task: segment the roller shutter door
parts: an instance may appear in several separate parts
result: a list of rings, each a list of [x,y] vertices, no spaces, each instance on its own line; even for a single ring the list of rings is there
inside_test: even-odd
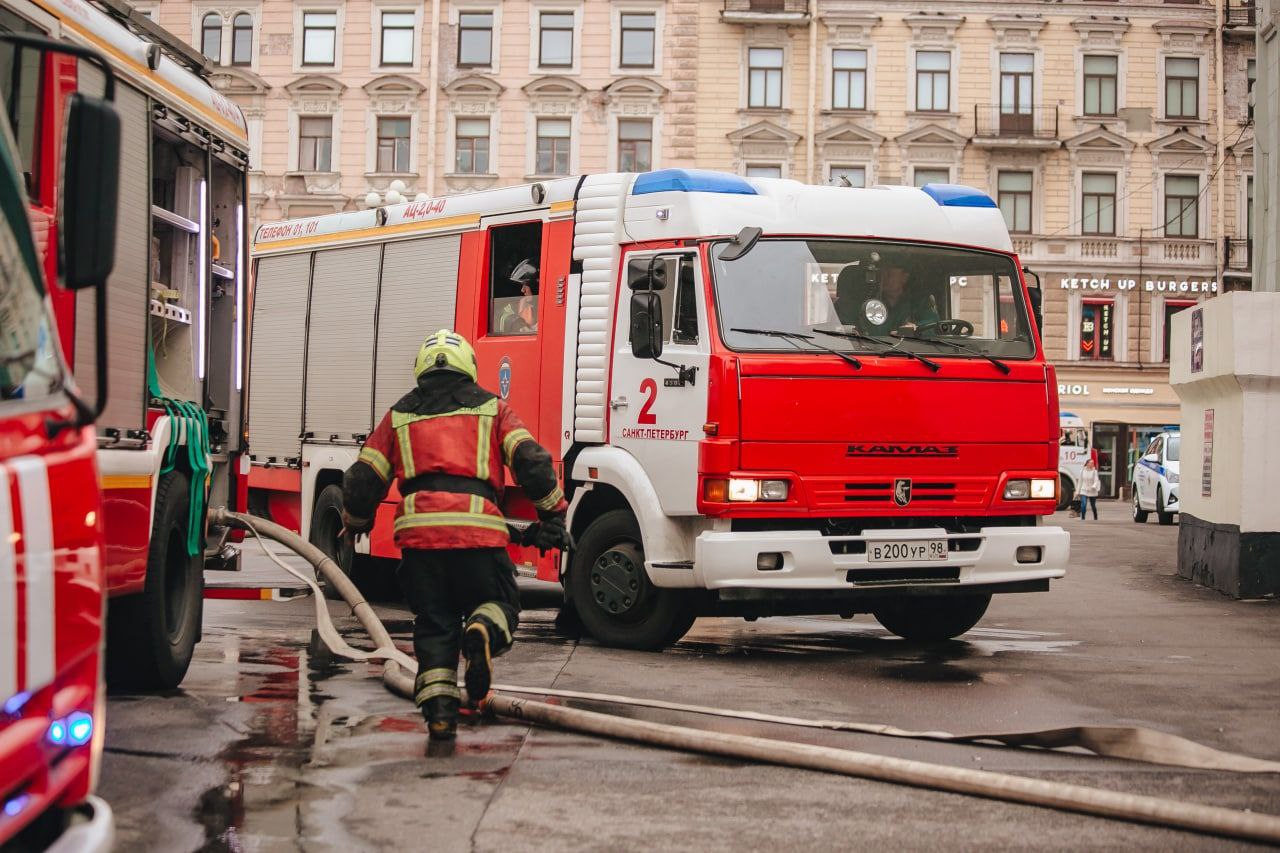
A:
[[[378,325],[374,409],[374,418],[379,418],[404,394],[414,387],[413,367],[419,348],[427,335],[441,328],[452,328],[455,321],[457,276],[461,237],[453,235],[388,244],[384,256]]]
[[[267,462],[271,456],[281,463],[299,456],[302,427],[302,408],[305,329],[312,257],[309,253],[261,258],[257,263],[252,312],[249,436],[251,454],[257,462]]]
[[[343,440],[371,432],[373,356],[375,345],[374,318],[381,246],[365,246],[316,252],[314,264],[307,349],[305,403],[305,430],[323,442],[334,435]]]
[[[121,118],[121,162],[118,203],[114,218],[117,227],[115,265],[107,283],[109,357],[108,362],[108,403],[98,424],[99,432],[111,427],[123,431],[140,429],[144,426],[146,361],[150,243],[150,209],[149,164],[151,146],[149,105],[146,95],[117,79],[115,107]],[[75,380],[88,401],[96,397],[95,298],[92,289],[77,293],[74,368]],[[101,94],[104,81],[101,71],[86,62],[79,62],[79,90],[96,97]]]

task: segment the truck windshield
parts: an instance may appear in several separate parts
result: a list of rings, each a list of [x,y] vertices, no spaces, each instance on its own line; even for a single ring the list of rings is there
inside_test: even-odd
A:
[[[1024,301],[1013,259],[997,253],[881,241],[837,239],[764,239],[739,260],[724,261],[719,257],[728,243],[713,245],[712,260],[721,335],[727,346],[738,351],[797,351],[781,340],[731,331],[737,328],[767,328],[786,332],[851,331],[929,353],[931,357],[973,358],[983,355],[1025,359],[1034,353]],[[915,337],[965,343],[973,352],[919,340]],[[829,338],[828,344],[866,349],[866,343]]]

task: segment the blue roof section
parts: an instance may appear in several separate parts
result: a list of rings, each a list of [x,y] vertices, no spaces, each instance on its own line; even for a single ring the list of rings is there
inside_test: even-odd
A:
[[[706,170],[674,169],[666,169],[639,174],[634,182],[631,195],[639,195],[663,192],[705,192],[727,194],[756,195],[756,190],[744,179],[736,175]]]
[[[934,199],[939,206],[954,207],[997,208],[997,204],[985,193],[977,189],[962,185],[929,183],[921,190]]]

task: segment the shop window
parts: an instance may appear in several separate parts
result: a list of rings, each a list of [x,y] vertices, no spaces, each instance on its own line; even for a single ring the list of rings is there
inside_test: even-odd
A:
[[[1115,305],[1111,300],[1084,301],[1081,312],[1079,359],[1084,360],[1114,360],[1113,352],[1115,317]]]
[[[223,18],[219,14],[211,12],[203,17],[201,27],[201,51],[211,62],[216,63],[220,62]]]
[[[866,188],[866,166],[849,166],[833,165],[829,168],[828,183],[833,186],[857,188]]]
[[[857,50],[837,49],[832,51],[832,108],[840,110],[866,110],[867,50]]]
[[[494,16],[492,12],[472,13],[463,12],[459,16],[459,36],[457,65],[462,66],[483,67],[492,65],[492,43]]]
[[[1012,233],[1030,233],[1032,229],[1032,202],[1033,176],[1031,172],[1000,171],[997,178],[998,204],[1004,216],[1008,230]]]
[[[300,117],[299,122],[299,141],[298,170],[305,172],[332,172],[332,129],[333,123],[331,117]]]
[[[570,119],[538,119],[537,124],[535,172],[539,175],[568,175],[570,170],[570,154],[572,125]]]
[[[1198,236],[1199,202],[1200,191],[1198,176],[1174,175],[1166,175],[1165,180],[1165,205],[1164,236],[1194,238]]]
[[[1111,55],[1085,56],[1083,61],[1084,107],[1084,114],[1090,116],[1115,116],[1117,112],[1118,66],[1118,57]]]
[[[1198,119],[1199,60],[1192,58],[1178,58],[1170,57],[1165,59],[1165,112],[1166,118]]]
[[[465,119],[459,118],[456,123],[455,160],[455,172],[459,174],[489,174],[490,137],[490,120],[486,118],[476,119]]]
[[[951,53],[943,51],[919,51],[916,55],[916,110],[923,112],[947,112],[950,108],[950,98]]]
[[[332,66],[336,63],[337,20],[338,16],[336,12],[303,12],[303,32],[302,65]]]
[[[1109,173],[1083,173],[1082,178],[1082,235],[1115,235],[1116,186],[1117,182],[1116,175]]]
[[[639,14],[623,13],[620,17],[620,57],[619,66],[623,68],[652,68],[655,64],[656,26],[656,15],[652,13]]]
[[[625,119],[618,122],[618,169],[623,172],[648,172],[652,167],[653,124],[651,120],[643,120]]]
[[[533,335],[537,333],[542,233],[542,222],[532,222],[490,228],[490,297],[488,334],[498,336]]]
[[[1163,362],[1168,363],[1170,359],[1171,327],[1173,315],[1187,308],[1198,304],[1193,301],[1179,301],[1167,300],[1164,304],[1163,312],[1162,347],[1161,353]]]
[[[945,184],[950,182],[950,169],[924,168],[916,168],[913,173],[913,185],[919,188],[931,183],[940,184]]]
[[[542,12],[540,16],[539,51],[539,67],[569,67],[573,66],[574,14],[561,12]]]
[[[748,108],[779,109],[782,105],[783,57],[785,52],[780,48],[749,48],[748,53]]]
[[[252,64],[254,26],[252,15],[243,12],[235,15],[232,27],[232,65],[239,66],[248,66]]]

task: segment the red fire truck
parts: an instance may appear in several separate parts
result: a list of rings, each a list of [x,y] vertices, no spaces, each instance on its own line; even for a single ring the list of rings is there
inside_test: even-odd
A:
[[[29,76],[79,61],[96,66],[107,81],[111,70],[100,54],[0,27],[0,103],[8,120],[0,119],[0,848],[40,849],[55,839],[60,849],[103,850],[110,848],[113,821],[108,805],[92,796],[103,744],[103,620],[106,586],[103,562],[103,518],[93,422],[104,405],[105,382],[99,381],[95,404],[86,401],[73,383],[61,350],[29,202],[55,190],[53,162],[39,157],[65,155],[58,165],[67,209],[58,224],[63,258],[59,269],[67,292],[87,292],[92,320],[104,310],[105,280],[112,264],[114,225],[96,214],[98,206],[113,204],[119,161],[119,118],[110,104],[112,84],[107,83],[102,99],[76,95],[44,127],[61,145],[35,149],[9,131],[26,129],[23,119],[39,114],[30,100]],[[95,344],[99,357],[106,354],[106,336]],[[0,22],[7,23],[7,9],[0,6]]]
[[[595,638],[612,645],[654,649],[681,637],[697,615],[874,614],[890,631],[911,639],[936,640],[962,634],[979,621],[993,593],[1044,590],[1066,571],[1069,534],[1040,522],[1056,506],[1058,416],[1055,373],[1043,356],[1030,296],[998,208],[984,193],[959,186],[832,188],[706,172],[667,170],[652,173],[594,175],[261,226],[256,234],[255,325],[252,366],[250,502],[302,531],[354,569],[360,562],[338,541],[341,474],[381,413],[411,386],[413,356],[426,333],[450,325],[475,342],[482,383],[506,397],[560,464],[577,548],[570,556],[517,554],[525,570],[565,584],[567,598]],[[380,511],[367,553],[390,558],[394,494]],[[505,491],[503,510],[512,519],[533,518],[528,500],[514,485]],[[512,279],[525,262],[539,270],[533,288]]]
[[[0,31],[35,34],[94,49],[105,56],[116,76],[115,101],[126,155],[118,172],[118,205],[93,212],[114,224],[116,266],[105,284],[109,313],[95,326],[93,296],[55,290],[51,295],[59,337],[80,388],[92,397],[98,373],[98,332],[111,335],[105,370],[111,393],[98,425],[107,585],[110,593],[108,675],[113,682],[148,688],[177,686],[183,679],[201,629],[203,570],[206,562],[236,559],[227,531],[205,531],[204,508],[209,502],[244,507],[248,471],[240,472],[244,435],[243,374],[247,257],[247,129],[241,112],[203,77],[204,58],[119,0],[0,0]],[[17,66],[0,81],[24,167],[46,280],[54,280],[59,217],[70,213],[57,193],[60,121],[72,93],[101,94],[105,76],[94,64],[74,57],[52,56],[35,64]]]

